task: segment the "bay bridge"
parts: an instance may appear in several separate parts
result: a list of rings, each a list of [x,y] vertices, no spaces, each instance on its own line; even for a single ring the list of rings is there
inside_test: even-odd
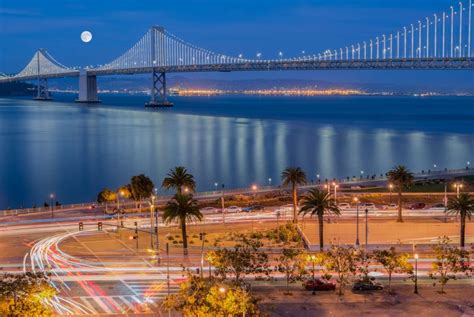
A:
[[[39,49],[25,67],[19,73],[7,75],[0,72],[0,82],[28,81],[33,80],[37,81],[37,94],[35,100],[50,100],[47,81],[50,78],[79,77],[79,98],[75,101],[87,103],[99,102],[97,94],[97,76],[135,74],[151,74],[150,87],[151,100],[145,105],[152,107],[167,107],[172,105],[167,98],[166,75],[170,73],[187,72],[277,71],[300,70],[474,70],[474,60],[471,44],[472,40],[472,20],[473,2],[469,0],[450,7],[446,11],[427,16],[409,25],[401,27],[391,33],[381,34],[372,38],[335,49],[329,49],[317,54],[306,54],[297,57],[283,58],[282,52],[277,59],[264,59],[260,53],[253,59],[216,53],[189,43],[160,26],[153,26],[130,48],[116,59],[106,64],[91,68],[87,67],[81,69],[68,67],[58,62],[44,49]]]

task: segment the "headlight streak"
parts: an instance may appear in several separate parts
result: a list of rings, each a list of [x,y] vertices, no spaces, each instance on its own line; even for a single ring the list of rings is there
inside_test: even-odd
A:
[[[23,260],[23,271],[26,272],[30,269],[32,271],[50,272],[52,276],[50,283],[59,293],[62,289],[71,290],[71,288],[66,281],[73,281],[77,283],[92,297],[100,297],[108,307],[120,313],[124,308],[118,306],[114,301],[110,299],[104,291],[92,281],[87,280],[87,275],[97,274],[100,280],[102,274],[121,272],[133,272],[131,271],[156,273],[163,275],[156,267],[147,268],[139,267],[109,267],[109,264],[113,265],[114,262],[110,263],[106,262],[99,263],[86,260],[73,256],[62,251],[59,246],[61,242],[75,235],[91,233],[96,233],[96,230],[92,230],[77,231],[57,234],[38,241],[34,244],[29,253],[26,253]],[[82,314],[97,314],[94,308],[68,297],[57,295],[47,302],[59,314],[67,315]],[[145,291],[140,299],[134,296],[135,302],[141,305],[154,302],[150,297],[164,289],[164,284],[160,283],[157,285],[152,285]],[[31,269],[27,267],[28,255],[30,257]],[[140,311],[141,307],[135,307],[134,310]],[[81,277],[82,273],[86,275]]]

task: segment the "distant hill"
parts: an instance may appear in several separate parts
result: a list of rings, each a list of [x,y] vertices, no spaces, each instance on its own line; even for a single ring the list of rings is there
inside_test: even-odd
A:
[[[35,94],[36,92],[36,86],[32,84],[23,82],[9,82],[7,83],[0,83],[0,96],[31,96]]]

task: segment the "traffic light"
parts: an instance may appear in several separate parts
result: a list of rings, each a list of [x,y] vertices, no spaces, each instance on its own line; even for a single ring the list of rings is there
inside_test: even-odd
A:
[[[102,222],[98,222],[98,231],[102,231]]]
[[[79,222],[79,231],[83,231],[83,222]]]

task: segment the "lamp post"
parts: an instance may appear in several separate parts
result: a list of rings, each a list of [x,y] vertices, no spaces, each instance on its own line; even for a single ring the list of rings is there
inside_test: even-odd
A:
[[[394,185],[390,183],[389,186],[389,193],[390,191],[389,196],[389,204],[393,203],[392,202],[392,193]]]
[[[463,184],[459,183],[455,183],[454,186],[456,188],[457,194],[457,198],[459,198],[460,193],[460,189],[463,188]]]
[[[368,246],[368,209],[365,209],[365,216],[366,228],[365,237],[366,235],[365,240],[365,248],[367,252]]]
[[[251,187],[253,194],[253,199],[255,203],[256,197],[256,192],[258,188],[257,185],[253,184],[255,185],[252,185]]]
[[[332,185],[334,188],[334,198],[336,205],[337,203],[337,189],[338,185],[334,182],[333,181]],[[329,188],[329,193],[330,191],[330,186]]]
[[[416,254],[414,255],[415,261],[415,278],[414,276],[415,282],[415,286],[414,293],[417,294],[418,294],[418,284],[417,280],[418,280],[417,274],[418,268],[418,254]]]
[[[204,249],[205,237],[206,233],[200,233],[200,239],[202,243],[201,246],[201,253],[200,274],[201,278],[203,278],[203,274],[204,258]]]
[[[51,217],[52,218],[54,218],[54,210],[53,203],[54,195],[52,192],[49,196],[50,200]]]
[[[271,186],[272,180],[272,178],[268,178],[268,182],[269,186]]]
[[[167,264],[167,295],[170,296],[170,278],[169,261],[169,244],[167,241],[166,246]],[[168,316],[171,316],[170,309],[169,307],[168,310]]]
[[[223,224],[225,224],[225,210],[224,193],[224,189],[225,185],[223,184],[222,183],[221,199],[221,207],[223,218]]]
[[[217,182],[214,183],[215,189],[216,193],[217,192],[218,184]]]
[[[359,200],[356,196],[354,199],[354,202],[356,202],[356,240],[355,244],[358,249],[360,247],[359,234]]]

